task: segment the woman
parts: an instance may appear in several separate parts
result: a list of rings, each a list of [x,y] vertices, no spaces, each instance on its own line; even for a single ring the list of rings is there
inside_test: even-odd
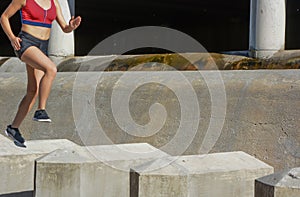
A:
[[[52,84],[57,72],[56,65],[48,58],[47,53],[48,43],[52,21],[56,20],[60,26],[64,33],[68,33],[76,29],[81,24],[81,17],[71,18],[68,24],[65,22],[58,0],[13,0],[1,16],[1,24],[4,31],[9,39],[17,57],[26,63],[27,77],[28,79],[27,90],[26,94],[20,103],[17,113],[11,125],[7,125],[6,134],[13,139],[16,145],[24,146],[25,141],[18,129],[27,114],[31,109],[34,104],[37,97],[39,94],[39,103],[33,119],[37,121],[52,122],[45,111],[46,107],[46,103],[51,89]],[[20,11],[22,24],[21,31],[18,36],[15,36],[10,25],[9,20],[19,9]]]

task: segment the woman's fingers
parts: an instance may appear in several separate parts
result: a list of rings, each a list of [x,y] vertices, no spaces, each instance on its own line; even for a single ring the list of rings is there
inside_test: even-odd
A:
[[[80,24],[81,22],[81,17],[80,16],[76,17],[76,19],[74,20],[74,24],[77,28]]]
[[[18,37],[17,37],[13,40],[12,40],[11,44],[14,49],[16,50],[20,50],[21,46],[20,42],[23,42],[21,41],[23,40]]]
[[[70,21],[70,25],[73,30],[75,29],[80,25],[81,21],[81,17],[79,16],[75,18],[74,17],[73,15]]]

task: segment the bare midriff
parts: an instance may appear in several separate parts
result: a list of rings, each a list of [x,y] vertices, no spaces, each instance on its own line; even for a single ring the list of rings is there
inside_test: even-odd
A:
[[[22,26],[21,30],[32,35],[33,36],[41,40],[48,40],[50,36],[50,34],[51,28],[49,28],[37,26],[22,24]]]

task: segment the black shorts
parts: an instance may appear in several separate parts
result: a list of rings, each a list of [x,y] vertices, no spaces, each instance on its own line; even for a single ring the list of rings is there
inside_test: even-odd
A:
[[[31,35],[30,34],[23,31],[21,31],[18,36],[18,37],[22,39],[22,42],[20,42],[21,47],[20,50],[16,51],[16,50],[14,51],[16,55],[20,60],[23,54],[26,50],[27,49],[32,46],[36,46],[38,48],[47,56],[48,56],[48,46],[49,40],[42,40],[35,37]]]

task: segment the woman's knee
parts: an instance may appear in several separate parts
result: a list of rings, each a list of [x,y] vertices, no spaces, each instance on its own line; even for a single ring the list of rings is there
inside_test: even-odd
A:
[[[53,65],[49,66],[46,70],[46,74],[48,74],[50,76],[55,77],[57,73],[57,69],[54,63]]]

